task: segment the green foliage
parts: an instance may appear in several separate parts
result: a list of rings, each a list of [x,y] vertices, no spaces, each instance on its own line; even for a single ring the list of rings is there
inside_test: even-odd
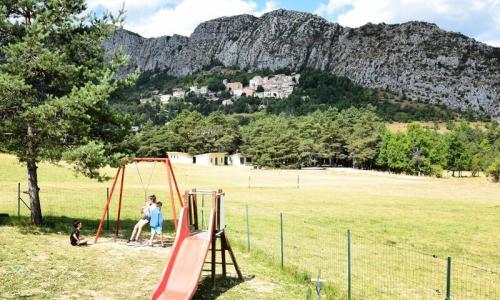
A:
[[[138,136],[140,147],[137,153],[142,156],[165,156],[167,151],[174,151],[187,152],[193,154],[198,154],[208,152],[227,152],[232,153],[236,151],[240,140],[240,135],[237,120],[232,117],[226,116],[221,113],[214,113],[206,117],[197,112],[182,111],[174,120],[163,126],[155,126],[151,124],[144,128]]]
[[[243,144],[241,149],[244,154],[251,156],[254,164],[262,166],[279,167],[297,163],[299,159],[299,141],[297,124],[294,119],[281,116],[276,116],[258,115],[251,123],[242,129],[242,134]]]
[[[472,127],[462,122],[457,126],[451,126],[449,132],[442,134],[438,133],[436,129],[426,128],[419,125],[409,125],[406,132],[391,133],[387,131],[383,133],[376,164],[383,169],[410,174],[441,175],[443,169],[451,170],[453,177],[457,172],[460,177],[463,171],[470,171],[474,177],[481,171],[485,171],[487,166],[497,157],[500,152],[497,147],[500,142],[497,125],[492,125],[485,130]]]
[[[420,125],[413,124],[408,126],[406,132],[391,133],[387,131],[383,134],[379,155],[377,159],[377,163],[380,167],[397,172],[420,175],[420,174],[433,175],[441,172],[446,163],[447,146],[443,137],[433,129],[421,127]]]
[[[377,154],[380,128],[382,124],[375,114],[373,108],[361,109],[350,108],[339,113],[336,109],[329,109],[323,112],[317,111],[310,115],[302,117],[291,117],[260,114],[248,125],[242,128],[242,136],[243,142],[241,149],[243,153],[252,157],[254,164],[265,166],[278,167],[289,165],[300,167],[330,164],[368,168],[373,167],[372,163]]]
[[[102,144],[97,144],[96,142],[92,141],[87,144],[80,146],[69,151],[65,152],[63,158],[69,162],[73,162],[74,168],[81,173],[88,177],[95,178],[102,180],[107,179],[100,176],[98,171],[100,167],[104,165],[108,162],[108,158],[106,154],[105,146]]]
[[[486,174],[491,177],[494,182],[499,182],[500,178],[500,157],[497,157],[495,161],[486,169]]]
[[[0,57],[6,57],[5,62],[0,65],[0,117],[2,121],[0,128],[0,142],[8,151],[16,154],[22,161],[59,160],[65,151],[71,151],[83,145],[92,146],[94,141],[101,144],[109,144],[118,141],[126,132],[127,122],[120,114],[113,112],[107,101],[109,95],[124,83],[113,79],[114,72],[124,61],[124,57],[117,54],[110,63],[105,62],[102,42],[112,31],[114,22],[111,16],[106,14],[100,18],[84,15],[85,1],[38,1],[4,2],[1,7],[0,22],[2,31],[8,36],[8,40],[0,49]],[[101,166],[83,162],[81,166],[87,166],[93,168]],[[95,170],[88,169],[85,174],[95,176]]]
[[[215,78],[211,78],[208,82],[208,89],[213,92],[217,92],[225,90],[225,86],[222,82],[222,81]]]
[[[437,178],[442,178],[443,176],[444,170],[442,166],[440,165],[431,165],[431,175],[435,176]]]
[[[130,82],[126,80],[115,80],[114,75],[118,68],[126,62],[125,57],[119,53],[115,53],[109,62],[104,59],[103,42],[122,20],[120,13],[117,20],[106,12],[99,18],[85,14],[85,0],[67,0],[53,1],[31,0],[29,1],[3,1],[0,5],[0,33],[5,37],[0,44],[0,120],[0,144],[8,151],[16,155],[21,162],[26,162],[28,172],[31,219],[33,223],[40,225],[42,221],[37,172],[37,163],[44,160],[56,162],[68,152],[67,157],[73,159],[75,170],[92,177],[99,177],[98,169],[106,164],[105,155],[111,156],[109,150],[124,137],[129,127],[126,117],[114,111],[108,104],[109,95]]]

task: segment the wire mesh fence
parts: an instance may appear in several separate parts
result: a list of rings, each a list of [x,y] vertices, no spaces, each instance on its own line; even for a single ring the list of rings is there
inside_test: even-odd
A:
[[[332,288],[323,297],[327,299],[475,299],[500,299],[500,274],[496,270],[472,265],[446,257],[419,252],[411,248],[380,241],[352,232],[349,239],[347,230],[333,229],[326,234],[315,224],[311,224],[300,216],[292,213],[283,213],[283,245],[281,245],[280,212],[270,214],[250,205],[242,209],[243,213],[239,215],[240,220],[232,219],[230,230],[235,237],[251,251],[260,251],[265,253],[279,265],[283,261],[285,269],[289,267],[306,272],[313,280],[319,272],[323,281]],[[448,259],[450,259],[450,268],[448,268]]]

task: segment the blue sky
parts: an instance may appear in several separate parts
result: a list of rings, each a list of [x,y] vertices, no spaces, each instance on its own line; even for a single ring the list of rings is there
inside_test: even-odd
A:
[[[368,22],[377,23],[398,23],[415,20],[432,22],[446,30],[461,32],[478,40],[494,46],[500,46],[500,0],[349,0],[313,0],[307,1],[293,0],[289,1],[281,0],[88,0],[89,9],[98,12],[106,9],[115,12],[124,4],[127,12],[125,27],[146,37],[154,37],[173,34],[190,35],[196,26],[201,22],[219,17],[246,13],[258,16],[275,9],[281,8],[309,12],[319,15],[333,22],[337,22],[343,26],[358,27]]]

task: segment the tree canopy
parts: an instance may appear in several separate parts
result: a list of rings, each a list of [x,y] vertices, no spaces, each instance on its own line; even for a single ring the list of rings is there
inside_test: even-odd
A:
[[[99,177],[97,169],[108,161],[104,158],[113,144],[119,142],[129,129],[127,122],[120,114],[114,112],[108,104],[109,95],[126,82],[114,80],[115,71],[125,60],[123,56],[117,54],[109,61],[105,60],[102,42],[122,19],[106,14],[100,17],[85,14],[85,0],[25,0],[23,1],[3,1],[0,7],[0,32],[3,37],[0,49],[0,120],[0,141],[8,151],[16,154],[21,161],[27,164],[29,179],[29,190],[33,223],[40,224],[42,220],[36,165],[41,160],[57,161],[64,157],[76,162],[75,168],[88,176]]]

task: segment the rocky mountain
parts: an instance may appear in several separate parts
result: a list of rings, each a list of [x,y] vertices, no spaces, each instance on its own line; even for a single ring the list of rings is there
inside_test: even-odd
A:
[[[492,47],[458,33],[444,31],[433,24],[422,22],[411,22],[400,24],[367,24],[358,28],[343,27],[312,14],[285,10],[276,10],[258,18],[250,15],[243,15],[220,18],[201,23],[189,37],[175,35],[156,38],[144,38],[134,33],[123,30],[116,31],[110,40],[104,43],[109,50],[121,47],[130,57],[129,65],[124,72],[128,72],[137,67],[144,71],[164,71],[176,76],[190,74],[208,66],[235,66],[252,69],[264,68],[277,69],[285,67],[295,69],[306,67],[327,70],[339,75],[347,76],[356,82],[370,88],[389,90],[400,94],[411,100],[445,105],[450,108],[464,111],[471,110],[500,119],[500,48]]]

